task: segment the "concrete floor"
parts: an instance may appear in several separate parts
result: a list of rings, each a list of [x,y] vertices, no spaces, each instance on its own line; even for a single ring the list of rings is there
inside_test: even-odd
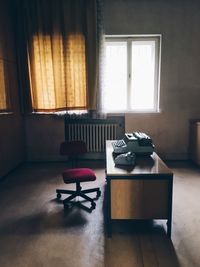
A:
[[[74,267],[176,267],[200,267],[200,237],[199,233],[200,223],[199,205],[200,201],[200,168],[186,162],[172,162],[167,164],[174,172],[173,222],[172,231],[172,240],[168,239],[165,232],[166,224],[160,221],[139,224],[131,222],[117,223],[113,224],[113,239],[108,239],[105,234],[104,223],[104,209],[105,169],[103,163],[83,162],[82,164],[93,168],[98,178],[95,186],[101,186],[102,196],[97,202],[97,208],[91,213],[75,207],[67,212],[64,212],[62,203],[55,200],[55,189],[65,187],[62,181],[61,173],[64,167],[64,163],[37,163],[24,165],[13,172],[0,182],[0,208],[1,212],[0,223],[0,266],[5,267],[11,266],[20,267],[38,267],[42,266],[55,267],[65,266]],[[94,187],[94,183],[85,183],[83,187]],[[72,188],[72,184],[67,187]]]

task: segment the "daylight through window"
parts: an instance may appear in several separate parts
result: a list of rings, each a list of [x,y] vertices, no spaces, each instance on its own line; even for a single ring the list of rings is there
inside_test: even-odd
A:
[[[104,84],[104,88],[102,96],[102,106],[104,111],[109,112],[154,111],[158,111],[159,87],[160,50],[161,38],[159,34],[158,36],[126,37],[106,37],[105,48],[105,61]]]

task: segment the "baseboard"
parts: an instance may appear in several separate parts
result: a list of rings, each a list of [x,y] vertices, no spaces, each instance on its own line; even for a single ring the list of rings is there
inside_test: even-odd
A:
[[[52,162],[62,162],[67,161],[68,157],[67,156],[51,155],[39,155],[35,156],[30,156],[27,158],[27,162],[47,162],[45,161]],[[78,159],[105,159],[105,153],[94,153],[90,152],[78,157]]]
[[[68,158],[66,157],[61,156],[57,155],[38,155],[36,156],[32,156],[28,157],[27,161],[30,162],[62,162],[67,161]],[[189,158],[188,154],[186,153],[158,153],[160,152],[156,153],[164,160],[188,160]],[[79,157],[77,158],[82,159],[101,160],[105,160],[106,156],[105,157],[105,153],[101,152],[103,153],[88,152],[90,153],[86,153],[86,154]]]
[[[22,165],[26,162],[24,161],[21,162],[17,164],[11,169],[8,171],[7,171],[0,176],[0,181],[1,181],[5,180],[7,176],[11,174],[11,173],[15,171],[22,166],[24,166]]]

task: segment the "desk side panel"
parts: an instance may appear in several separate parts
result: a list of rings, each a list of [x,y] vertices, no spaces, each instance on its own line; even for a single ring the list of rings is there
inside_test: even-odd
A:
[[[144,180],[143,183],[143,205],[142,209],[143,219],[166,219],[168,216],[168,193],[169,195],[168,188],[168,180]]]
[[[141,204],[142,190],[143,184],[142,186],[142,181],[134,180],[111,180],[111,219],[136,219],[141,218],[142,214]]]
[[[111,219],[167,219],[168,217],[168,181],[166,180],[127,180],[111,180]]]

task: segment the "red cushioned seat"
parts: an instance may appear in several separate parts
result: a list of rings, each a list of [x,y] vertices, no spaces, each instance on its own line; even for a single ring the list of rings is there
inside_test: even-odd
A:
[[[78,182],[84,182],[95,181],[96,179],[95,173],[90,169],[88,168],[77,168],[75,169],[68,169],[64,170],[63,175],[63,179],[66,184]]]

